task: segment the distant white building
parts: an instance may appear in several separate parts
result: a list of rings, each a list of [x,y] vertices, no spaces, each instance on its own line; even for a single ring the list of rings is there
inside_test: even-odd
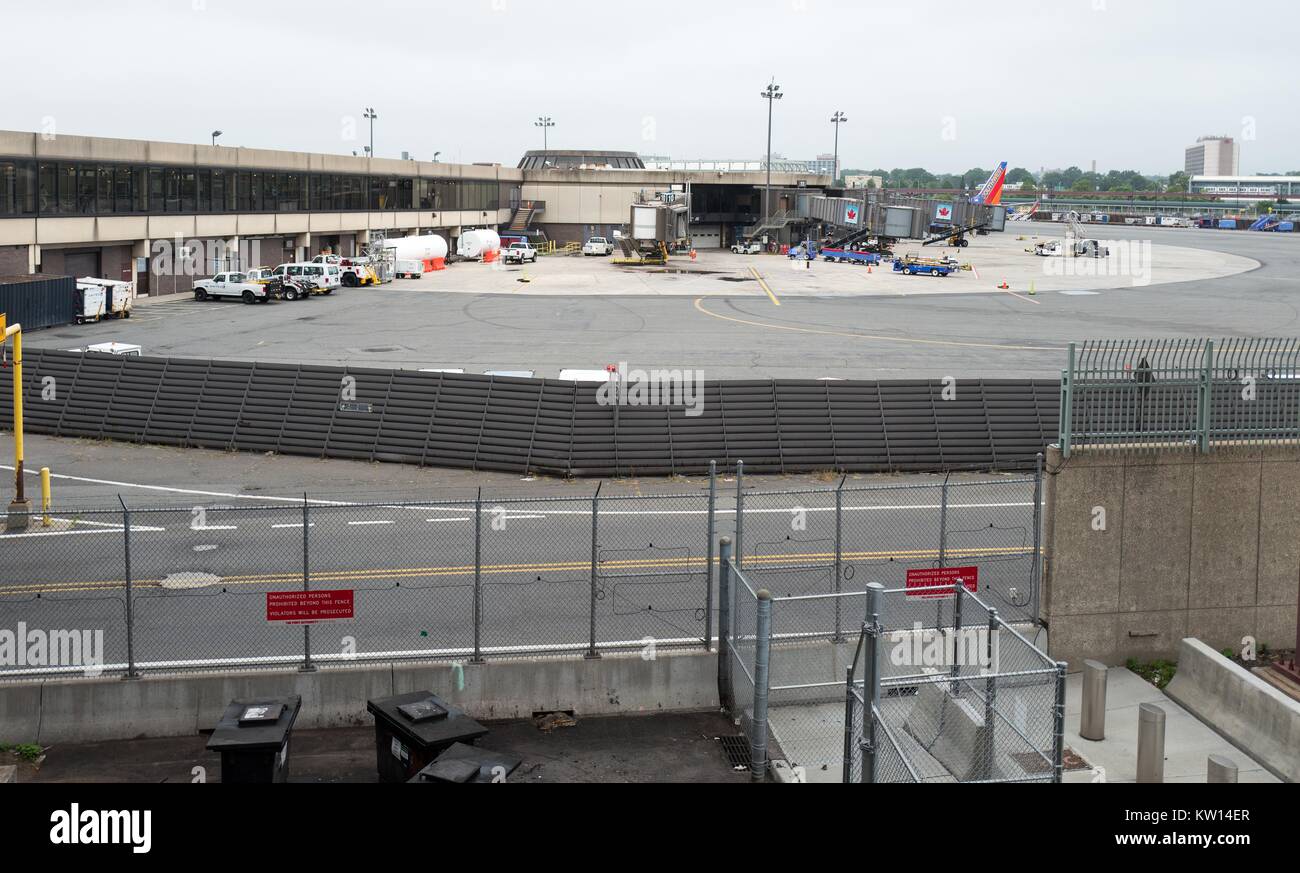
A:
[[[1198,138],[1197,143],[1185,150],[1185,173],[1189,176],[1207,176],[1230,177],[1238,176],[1240,155],[1239,146],[1231,137],[1221,136],[1205,136]]]
[[[846,187],[853,188],[862,188],[873,187],[877,189],[883,188],[883,177],[879,175],[857,174],[852,174],[844,177]]]

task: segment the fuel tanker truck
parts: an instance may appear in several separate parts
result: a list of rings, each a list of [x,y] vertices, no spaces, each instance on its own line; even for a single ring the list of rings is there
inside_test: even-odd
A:
[[[436,234],[426,234],[409,236],[387,241],[386,247],[395,249],[395,260],[399,263],[410,261],[421,262],[424,272],[444,269],[444,264],[448,251],[448,244],[444,238]]]

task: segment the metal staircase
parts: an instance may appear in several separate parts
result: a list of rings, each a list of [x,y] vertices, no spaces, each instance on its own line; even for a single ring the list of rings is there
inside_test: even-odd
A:
[[[796,210],[786,209],[777,212],[744,230],[744,237],[753,238],[766,231],[778,230],[800,217]]]

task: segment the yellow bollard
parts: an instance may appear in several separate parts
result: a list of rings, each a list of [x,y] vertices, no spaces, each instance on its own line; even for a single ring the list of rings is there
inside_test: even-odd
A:
[[[41,483],[43,520],[41,524],[45,527],[51,526],[50,510],[51,508],[51,482],[50,471],[48,467],[42,467],[40,470],[40,479]]]

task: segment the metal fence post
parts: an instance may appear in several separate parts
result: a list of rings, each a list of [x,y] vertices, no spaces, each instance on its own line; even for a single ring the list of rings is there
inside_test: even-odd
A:
[[[965,582],[958,580],[954,585],[953,625],[954,629],[953,634],[954,646],[959,646],[963,627],[963,596],[965,592]],[[951,680],[951,692],[954,696],[960,694],[960,669],[959,658],[954,656],[950,670]]]
[[[307,494],[304,493],[302,508],[303,551],[303,592],[310,591],[309,550],[309,532],[310,528],[309,505]],[[312,664],[311,653],[311,628],[309,624],[303,626],[304,640],[304,663],[300,668],[300,672],[314,672],[317,668]]]
[[[999,627],[998,612],[996,608],[989,608],[988,637],[985,643],[985,666],[988,671],[986,678],[983,735],[984,740],[985,778],[991,779],[995,777],[996,721],[997,674],[1000,666],[995,662],[995,655],[999,650],[996,643]],[[956,642],[955,652],[966,651],[959,637]]]
[[[946,529],[949,494],[949,479],[950,473],[946,473],[941,487],[940,523],[939,536],[938,559],[939,568],[946,567]]]
[[[1105,730],[1108,670],[1104,664],[1095,660],[1088,659],[1083,662],[1083,675],[1079,734],[1082,738],[1093,741],[1100,741],[1105,739]]]
[[[131,526],[131,513],[124,500],[119,493],[119,502],[122,506],[125,583],[125,608],[127,667],[124,679],[136,679],[140,676],[135,669],[134,648],[133,587],[130,544]]]
[[[1204,348],[1198,395],[1198,448],[1201,453],[1208,453],[1210,449],[1211,387],[1214,356],[1214,345],[1213,340],[1207,340]]]
[[[757,608],[753,714],[751,729],[751,780],[758,781],[764,778],[767,766],[768,712],[772,604],[771,593],[764,589],[757,591]]]
[[[736,494],[735,503],[736,507],[735,530],[734,559],[736,567],[743,567],[743,538],[744,516],[744,494],[743,490],[744,470],[743,460],[738,460],[736,464]]]
[[[481,567],[482,567],[481,554],[482,513],[481,508],[481,486],[477,489],[474,508],[475,523],[474,532],[474,578],[472,615],[473,625],[473,652],[471,663],[479,664],[483,663],[481,644],[482,606]]]
[[[713,593],[714,571],[714,541],[716,529],[715,517],[716,497],[716,461],[710,461],[709,470],[709,484],[707,509],[706,554],[706,573],[704,646],[707,652],[712,650]]]
[[[1033,517],[1033,561],[1031,571],[1031,597],[1030,601],[1031,613],[1030,618],[1037,622],[1039,615],[1040,593],[1042,566],[1042,519],[1044,454],[1040,452],[1036,456]]]
[[[731,684],[731,661],[732,655],[730,646],[731,630],[732,578],[731,567],[732,555],[730,538],[723,536],[719,542],[719,581],[718,586],[719,608],[718,631],[718,689],[721,708],[729,714],[734,714],[734,702]]]
[[[883,584],[870,582],[866,587],[868,604],[867,644],[864,651],[865,667],[863,727],[863,734],[860,744],[862,759],[861,783],[875,783],[877,767],[876,714],[880,698],[880,644],[882,628],[880,619],[883,611]]]
[[[846,673],[846,694],[843,755],[842,783],[851,783],[853,754],[853,715],[857,706],[854,691],[855,670],[857,659],[861,653],[866,635],[867,625],[864,621],[856,652],[849,662]]]
[[[591,513],[590,597],[589,626],[589,647],[583,658],[590,659],[596,659],[600,657],[596,649],[596,618],[598,574],[598,503],[600,490],[604,480],[598,483],[597,488],[592,498]]]
[[[839,643],[845,640],[842,629],[842,605],[840,596],[842,584],[842,488],[847,477],[843,475],[835,493],[835,546],[833,592],[836,596],[834,600],[834,635],[831,642]]]
[[[1063,777],[1064,742],[1065,719],[1066,675],[1067,663],[1062,661],[1056,663],[1056,698],[1054,708],[1054,718],[1053,776],[1052,782],[1061,784]]]
[[[1072,342],[1068,344],[1067,368],[1062,371],[1059,416],[1059,443],[1063,457],[1069,458],[1071,451],[1072,413],[1073,409],[1073,389],[1076,361],[1076,344]]]

